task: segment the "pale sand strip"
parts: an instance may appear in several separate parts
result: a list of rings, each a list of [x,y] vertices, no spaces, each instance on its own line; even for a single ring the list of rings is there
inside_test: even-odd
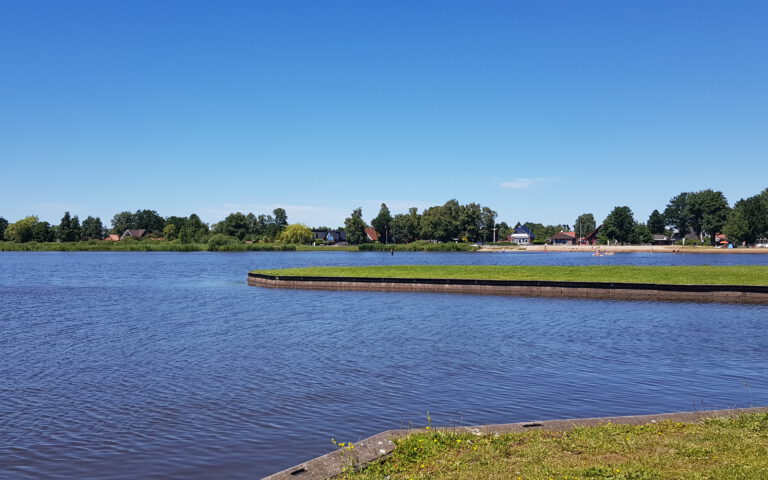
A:
[[[683,253],[702,254],[706,253],[711,254],[768,254],[768,248],[737,248],[733,249],[709,247],[673,246],[653,246],[647,245],[625,246],[618,245],[614,246],[566,245],[531,245],[518,247],[512,246],[486,246],[481,246],[478,252],[584,252],[595,253],[599,247],[600,252],[627,253],[636,253],[640,252],[651,253]]]

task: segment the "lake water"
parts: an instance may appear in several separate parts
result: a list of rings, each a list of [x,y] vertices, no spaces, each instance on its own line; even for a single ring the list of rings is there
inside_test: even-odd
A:
[[[709,255],[623,254],[599,258],[579,253],[510,253],[483,254],[308,252],[280,253],[5,253],[0,253],[0,478],[91,479],[157,479],[258,478],[332,450],[331,438],[353,442],[384,430],[425,423],[428,411],[436,425],[496,423],[575,417],[658,413],[687,410],[768,405],[768,308],[763,306],[528,298],[419,293],[343,292],[264,289],[245,285],[249,269],[323,265],[423,264],[530,264],[547,265],[620,264],[768,264],[768,255]]]

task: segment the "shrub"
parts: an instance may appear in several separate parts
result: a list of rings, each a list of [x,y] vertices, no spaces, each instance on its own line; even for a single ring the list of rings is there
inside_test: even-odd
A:
[[[238,245],[242,245],[237,238],[222,234],[215,234],[210,236],[207,245],[207,251],[239,251],[235,249]],[[244,249],[238,250],[240,251],[245,250]]]

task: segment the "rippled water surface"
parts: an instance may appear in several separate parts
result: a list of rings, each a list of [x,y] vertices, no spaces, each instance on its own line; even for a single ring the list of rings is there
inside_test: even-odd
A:
[[[424,422],[428,410],[436,424],[478,424],[572,417],[636,414],[768,404],[768,308],[756,306],[499,297],[424,293],[336,292],[264,289],[245,285],[249,269],[320,265],[405,264],[768,264],[768,255],[729,255],[622,254],[597,259],[588,254],[404,254],[328,252],[284,253],[2,253],[0,262],[0,478],[90,479],[177,478],[258,478],[332,450],[331,438],[352,442],[387,429]]]

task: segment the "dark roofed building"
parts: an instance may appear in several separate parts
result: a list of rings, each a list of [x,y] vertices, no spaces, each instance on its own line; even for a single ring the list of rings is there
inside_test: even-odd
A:
[[[512,243],[519,244],[523,245],[532,243],[535,238],[535,236],[528,227],[525,226],[518,223],[515,228],[512,234],[508,236],[508,241]]]
[[[557,233],[550,238],[550,242],[554,245],[572,245],[576,244],[577,239],[577,235],[573,232],[564,232],[562,231]]]
[[[673,244],[673,240],[666,236],[667,235],[657,234],[653,234],[652,237],[652,241],[653,245],[671,245]]]
[[[584,239],[584,243],[589,245],[593,245],[597,243],[598,239],[599,233],[603,225],[599,225],[595,230],[586,237]]]
[[[330,230],[323,229],[319,230],[312,230],[315,242],[319,240],[330,244],[342,242],[346,242],[346,236],[344,231],[340,230]]]
[[[121,235],[120,240],[122,240],[128,237],[140,238],[144,236],[147,230],[143,229],[128,229]]]

